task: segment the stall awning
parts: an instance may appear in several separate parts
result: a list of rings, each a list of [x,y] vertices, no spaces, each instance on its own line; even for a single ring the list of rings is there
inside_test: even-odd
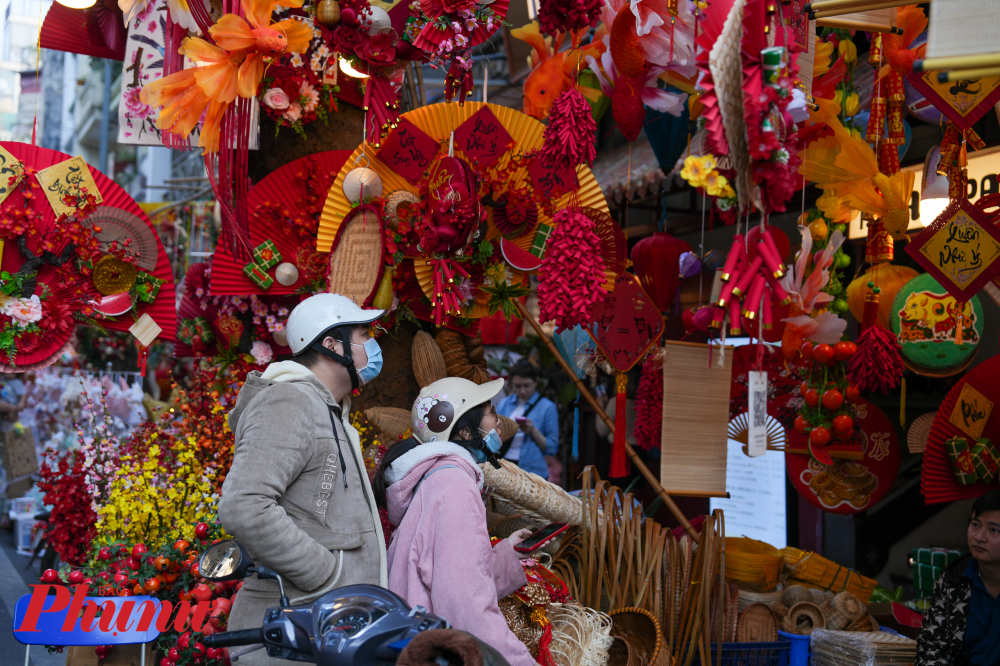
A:
[[[669,181],[660,168],[648,138],[643,133],[633,142],[598,155],[592,168],[593,174],[601,187],[610,207],[614,208],[626,200],[633,201],[645,199],[657,195],[664,189],[669,190]]]

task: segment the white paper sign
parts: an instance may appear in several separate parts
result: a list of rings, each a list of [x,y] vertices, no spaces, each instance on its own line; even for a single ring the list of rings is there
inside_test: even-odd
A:
[[[710,511],[724,509],[727,536],[745,536],[766,542],[780,549],[787,545],[786,516],[786,478],[784,453],[772,452],[756,458],[748,458],[743,451],[743,443],[729,439],[728,445],[726,490],[730,493],[730,498],[710,498]]]
[[[747,449],[749,457],[756,457],[764,455],[767,450],[767,372],[750,371],[748,383],[749,405],[749,428]]]

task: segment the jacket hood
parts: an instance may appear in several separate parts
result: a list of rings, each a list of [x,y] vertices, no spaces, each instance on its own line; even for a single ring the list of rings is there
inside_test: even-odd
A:
[[[402,520],[413,499],[416,488],[427,473],[436,467],[451,464],[467,472],[471,479],[482,489],[484,482],[483,474],[469,451],[457,444],[450,442],[430,442],[418,446],[394,461],[385,473],[385,480],[389,487],[386,492],[386,498],[388,517],[391,524],[398,526]]]
[[[237,428],[240,417],[246,408],[257,395],[271,384],[280,382],[291,383],[299,383],[309,386],[318,393],[325,403],[339,409],[341,408],[329,390],[315,375],[310,369],[295,361],[282,361],[269,364],[263,373],[254,370],[248,373],[246,381],[240,390],[234,408],[229,412],[228,419],[230,430],[235,433]],[[350,410],[350,397],[344,397],[344,410]]]

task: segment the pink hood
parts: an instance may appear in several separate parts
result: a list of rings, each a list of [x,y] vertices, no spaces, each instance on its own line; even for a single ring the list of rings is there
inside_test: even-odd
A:
[[[454,628],[469,632],[499,651],[512,666],[531,666],[536,663],[526,648],[509,630],[497,602],[526,584],[527,580],[517,554],[505,539],[492,548],[487,530],[485,509],[480,493],[484,477],[468,450],[450,442],[431,442],[419,446],[398,458],[386,472],[388,520],[397,527],[388,550],[389,589],[404,598],[411,607],[419,605],[449,621]]]

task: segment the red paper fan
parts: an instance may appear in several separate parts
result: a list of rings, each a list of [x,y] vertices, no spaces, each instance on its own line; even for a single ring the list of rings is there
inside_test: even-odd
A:
[[[260,212],[265,203],[277,204],[291,211],[300,211],[310,195],[305,180],[298,175],[308,170],[318,170],[322,175],[322,191],[315,204],[315,215],[317,220],[324,204],[327,192],[352,150],[321,152],[298,159],[269,174],[252,188],[248,195],[248,208],[251,212],[250,238],[253,248],[268,240],[273,241],[284,262],[296,263],[297,253],[304,243],[287,223]],[[211,295],[270,295],[293,294],[307,283],[301,269],[298,281],[287,287],[276,281],[266,290],[258,286],[243,273],[246,263],[235,260],[229,248],[219,245],[214,256],[211,277]],[[306,242],[315,244],[315,236]],[[268,271],[273,278],[274,268]]]
[[[162,330],[160,338],[173,341],[176,333],[175,286],[170,264],[161,241],[154,233],[157,257],[156,268],[150,274],[163,282],[154,303],[139,303],[133,312],[116,320],[104,320],[101,325],[112,330],[127,331],[142,314],[149,314]],[[95,168],[88,168],[103,198],[100,206],[120,209],[140,219],[150,228],[151,224],[146,214],[120,186]],[[0,142],[3,147],[28,167],[38,171],[67,160],[72,156],[60,152],[23,143]],[[28,201],[19,191],[14,191],[4,203],[4,207],[12,206],[31,207],[39,211],[43,218],[41,232],[46,232],[54,228],[56,216],[48,202],[41,194]],[[17,250],[15,244],[9,242],[4,250],[0,269],[13,273],[17,272],[25,260]],[[43,282],[53,269],[47,266],[39,272],[38,281]],[[37,245],[33,239],[28,239],[28,247],[34,251]]]
[[[974,439],[951,422],[951,416],[964,386],[969,385],[993,403],[980,437],[996,442],[1000,436],[1000,391],[997,391],[995,378],[1000,372],[1000,356],[995,356],[975,367],[954,385],[941,404],[934,418],[924,453],[921,480],[921,489],[927,505],[978,497],[997,486],[997,482],[963,485],[958,482],[952,470],[951,463],[944,446],[946,441],[954,437],[965,437],[971,446],[975,443]]]
[[[414,46],[432,54],[438,52],[438,46],[447,39],[453,39],[456,33],[450,26],[443,29],[439,28],[437,22],[429,21],[424,26],[414,41]],[[494,31],[488,31],[484,22],[480,22],[476,28],[471,34],[466,34],[465,29],[461,32],[469,38],[469,44],[465,48],[475,46],[488,40],[496,30],[500,28],[500,23],[506,16],[509,5],[509,0],[495,0],[489,7],[496,15],[494,22]]]
[[[125,54],[125,36],[115,32],[110,32],[112,28],[106,25],[110,11],[103,7],[100,13],[90,19],[91,10],[69,8],[57,2],[52,4],[43,22],[40,34],[40,47],[54,50],[122,61]],[[94,41],[91,37],[91,25],[101,33],[101,42]],[[120,10],[113,29],[124,31]]]
[[[716,0],[703,13],[696,42],[700,47],[696,60],[699,71],[704,75],[698,83],[705,90],[699,100],[704,106],[702,116],[706,119],[705,130],[705,137],[702,144],[702,153],[720,156],[728,154],[728,144],[726,140],[718,97],[715,90],[716,86],[709,68],[709,54],[721,34],[725,22],[733,6],[733,0]]]

